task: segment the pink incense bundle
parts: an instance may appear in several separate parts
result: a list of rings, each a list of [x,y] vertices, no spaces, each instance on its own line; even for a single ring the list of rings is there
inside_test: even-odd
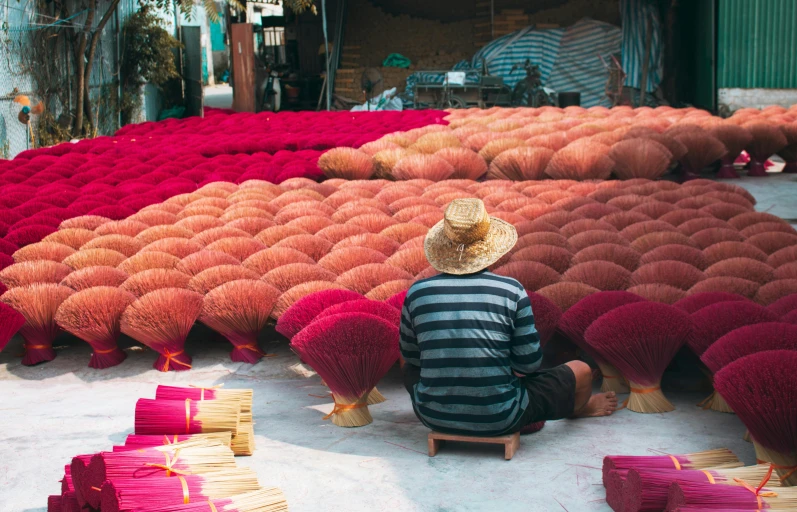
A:
[[[226,283],[213,289],[205,295],[200,321],[226,337],[235,346],[230,356],[232,361],[254,364],[265,355],[258,346],[258,335],[268,321],[271,312],[281,292],[264,282],[253,280],[238,280]]]
[[[398,326],[390,323],[379,317],[363,313],[344,313],[326,317],[310,324],[293,338],[291,345],[304,362],[312,367],[329,387],[333,394],[335,405],[333,410],[326,418],[332,418],[333,423],[339,426],[350,427],[366,425],[373,421],[367,407],[368,394],[399,357],[398,342]]]
[[[641,413],[660,413],[674,410],[674,406],[666,399],[661,389],[661,378],[667,366],[678,351],[686,342],[692,331],[692,322],[686,313],[671,306],[654,302],[631,303],[617,308],[603,315],[590,325],[584,335],[585,342],[593,348],[601,358],[614,365],[629,382],[630,395],[627,401],[627,409]]]
[[[239,400],[196,400],[192,399],[178,400],[154,400],[141,398],[137,401],[135,412],[135,434],[140,435],[156,435],[193,434],[229,431],[235,436],[238,432],[241,408]]]
[[[121,332],[120,323],[122,315],[128,306],[136,300],[135,296],[119,288],[101,286],[90,288],[73,294],[62,303],[56,314],[55,319],[59,326],[88,343],[92,348],[92,354],[89,363],[90,368],[104,369],[121,363],[126,357],[126,353],[118,347],[117,342]]]
[[[64,476],[61,481],[61,490],[62,494],[66,492],[74,492],[74,487],[71,474],[71,466],[68,464],[64,466]]]
[[[82,455],[79,455],[73,458],[70,464],[70,471],[69,473],[74,487],[75,497],[81,508],[85,507],[87,504],[86,496],[88,496],[90,489],[84,489],[78,485],[78,481],[82,482],[90,462],[94,454],[86,454]]]
[[[135,509],[131,512],[255,512],[287,512],[288,508],[285,496],[279,488],[265,488],[255,491],[236,495],[226,498],[213,499],[204,502],[200,501],[194,503],[160,506],[156,508],[148,507],[144,509]]]
[[[143,435],[129,434],[125,440],[124,446],[114,446],[113,451],[124,451],[170,445],[190,441],[203,440],[219,442],[225,446],[229,447],[231,443],[231,432],[214,432],[216,433],[171,435]]]
[[[604,457],[602,469],[604,487],[606,485],[610,470],[616,470],[645,469],[654,471],[669,470],[700,470],[717,466],[730,467],[739,467],[743,465],[731,451],[725,448],[680,455],[632,456],[616,455]]]
[[[151,479],[160,480],[178,475],[211,473],[211,472],[235,469],[236,465],[232,451],[220,443],[214,444],[193,441],[174,445],[117,452],[102,452],[93,456],[87,469],[80,477],[75,476],[75,484],[88,491],[85,497],[88,504],[94,509],[100,509],[101,493],[99,489],[106,480],[116,481],[122,479]],[[142,481],[140,485],[145,488],[149,483]]]
[[[148,510],[155,507],[162,507],[169,504],[178,505],[203,502],[207,510],[212,510],[206,505],[209,500],[225,498],[239,494],[258,490],[260,486],[255,475],[251,470],[242,468],[198,475],[176,475],[170,478],[128,479],[109,480],[102,484],[100,509],[104,512],[120,512],[138,509]]]
[[[152,367],[161,371],[178,370],[176,371],[191,369],[191,358],[184,350],[185,340],[194,323],[201,314],[203,298],[200,294],[187,290],[172,288],[167,288],[148,293],[131,304],[125,311],[121,320],[121,331],[161,354]]]
[[[693,482],[701,484],[724,486],[738,486],[742,485],[739,480],[756,485],[766,478],[769,466],[763,463],[762,465],[727,469],[686,470],[668,469],[669,470],[633,468],[628,470],[622,492],[623,493],[623,512],[657,512],[666,509],[670,485],[676,480]]]
[[[253,389],[223,389],[219,387],[206,388],[200,387],[180,387],[160,385],[156,388],[156,400],[183,400],[187,399],[203,401],[206,400],[239,400],[241,409],[242,415],[248,414],[251,416],[252,409]]]
[[[275,329],[286,338],[290,339],[315,319],[318,314],[329,307],[346,301],[363,299],[362,295],[353,291],[345,290],[329,289],[331,290],[322,290],[308,295],[298,300],[279,317]]]
[[[54,284],[35,284],[9,290],[0,296],[0,300],[21,314],[25,319],[25,323],[19,331],[25,341],[25,354],[22,360],[23,365],[31,366],[43,362],[53,360],[56,356],[52,343],[61,330],[54,319],[58,308],[74,291],[67,287]]]
[[[715,389],[723,397],[747,428],[753,440],[759,461],[771,463],[781,483],[787,486],[797,486],[797,381],[794,377],[794,370],[797,364],[797,350],[775,350],[755,353],[741,358],[727,365],[715,374]]]
[[[62,494],[61,499],[61,508],[58,512],[82,512],[83,510],[76,496],[76,492],[67,492]]]
[[[624,305],[644,301],[640,296],[624,291],[612,291],[595,293],[581,300],[562,315],[559,322],[559,329],[571,341],[593,358],[600,368],[603,375],[602,392],[613,391],[620,393],[629,393],[628,384],[616,368],[600,357],[584,339],[584,334],[593,322],[606,313],[616,308]]]
[[[608,476],[604,480],[604,486],[606,490],[606,502],[614,512],[624,512],[624,500],[623,489],[628,472],[628,470],[612,470],[608,472]]]
[[[759,487],[758,482],[746,482],[740,486],[716,485],[678,479],[669,486],[666,512],[675,512],[685,505],[700,507],[704,510],[724,510],[731,509],[754,510],[770,509],[779,510],[797,510],[797,493],[793,490],[788,490],[777,487]]]

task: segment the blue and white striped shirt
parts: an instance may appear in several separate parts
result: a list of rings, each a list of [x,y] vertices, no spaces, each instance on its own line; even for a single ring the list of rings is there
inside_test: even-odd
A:
[[[529,402],[526,388],[514,373],[527,374],[538,369],[541,362],[540,339],[535,327],[529,298],[521,284],[514,279],[483,271],[478,273],[460,276],[443,274],[414,283],[407,294],[402,311],[400,346],[406,364],[420,368],[420,379],[413,391],[413,404],[423,423],[434,430],[451,433],[490,436],[505,434],[518,423]]]

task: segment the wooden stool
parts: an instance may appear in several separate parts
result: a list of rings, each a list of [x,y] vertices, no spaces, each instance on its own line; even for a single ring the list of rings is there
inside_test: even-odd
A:
[[[487,444],[503,444],[505,448],[505,460],[511,460],[519,447],[519,433],[495,437],[482,437],[455,435],[446,434],[433,431],[428,434],[428,453],[430,457],[434,457],[439,450],[441,443],[445,441],[450,441]]]

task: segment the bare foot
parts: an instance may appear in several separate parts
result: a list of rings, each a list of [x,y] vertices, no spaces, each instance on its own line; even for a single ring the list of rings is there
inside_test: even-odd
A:
[[[618,404],[618,400],[615,392],[607,392],[592,395],[587,403],[578,411],[573,416],[573,418],[600,417],[610,415],[617,410]]]

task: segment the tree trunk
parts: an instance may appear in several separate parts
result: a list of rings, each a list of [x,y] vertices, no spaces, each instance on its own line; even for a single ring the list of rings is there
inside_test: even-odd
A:
[[[103,31],[109,20],[110,20],[118,5],[120,0],[113,0],[107,9],[105,13],[92,33],[88,48],[87,60],[84,72],[84,79],[85,111],[88,118],[90,129],[89,135],[93,136],[96,129],[91,106],[90,93],[90,79],[97,47]],[[93,1],[96,7],[96,0]]]

